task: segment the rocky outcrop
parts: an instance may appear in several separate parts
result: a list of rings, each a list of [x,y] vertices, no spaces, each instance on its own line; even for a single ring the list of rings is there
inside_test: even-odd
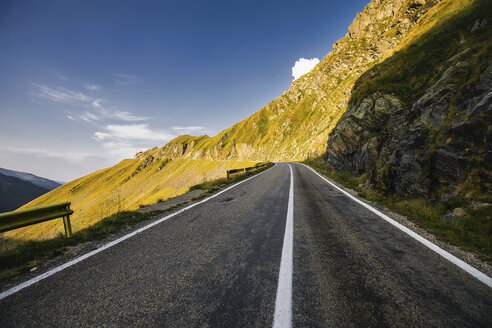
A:
[[[473,82],[473,68],[466,61],[458,61],[442,73],[441,77],[432,85],[412,105],[405,105],[394,95],[376,93],[350,106],[328,139],[326,153],[326,161],[335,169],[356,175],[367,174],[369,186],[389,193],[409,197],[428,197],[433,194],[445,199],[458,196],[473,197],[479,188],[479,193],[488,193],[492,188],[491,170],[492,156],[492,59],[484,70],[478,74],[478,78]]]

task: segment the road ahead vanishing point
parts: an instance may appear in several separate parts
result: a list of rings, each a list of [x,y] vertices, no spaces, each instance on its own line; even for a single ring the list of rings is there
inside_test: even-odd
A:
[[[492,291],[490,278],[454,259],[438,253],[367,208],[356,202],[306,166],[283,163],[171,215],[35,279],[0,294],[0,327],[36,326],[53,327],[103,326],[112,327],[292,327],[492,327]]]

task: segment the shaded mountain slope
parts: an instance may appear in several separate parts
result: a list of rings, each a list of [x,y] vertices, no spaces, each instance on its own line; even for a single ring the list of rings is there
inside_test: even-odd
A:
[[[35,185],[48,190],[52,190],[60,186],[61,183],[51,180],[29,173],[12,170],[0,168],[0,173],[8,176],[12,176],[22,180],[27,181]]]
[[[8,176],[0,173],[0,212],[5,212],[12,211],[40,196],[48,192],[49,190],[12,176]]]

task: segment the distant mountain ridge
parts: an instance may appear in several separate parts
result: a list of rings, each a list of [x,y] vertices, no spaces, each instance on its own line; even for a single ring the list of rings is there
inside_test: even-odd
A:
[[[1,168],[0,169],[0,173],[6,176],[9,176],[17,178],[21,180],[29,182],[37,186],[48,190],[52,190],[57,188],[62,185],[61,183],[51,180],[29,173]]]
[[[15,210],[23,205],[40,196],[50,191],[49,189],[43,188],[32,183],[13,176],[8,176],[0,173],[0,212],[6,212]]]

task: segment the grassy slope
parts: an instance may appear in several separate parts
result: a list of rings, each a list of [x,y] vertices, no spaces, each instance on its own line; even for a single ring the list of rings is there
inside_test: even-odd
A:
[[[130,159],[124,160],[112,167],[98,171],[68,183],[48,193],[25,205],[26,208],[44,204],[49,204],[64,201],[71,201],[74,213],[71,218],[72,225],[74,232],[87,227],[117,212],[137,209],[141,205],[150,204],[184,193],[193,185],[224,176],[226,169],[238,168],[250,166],[255,163],[248,161],[215,161],[182,159],[178,158],[171,161],[164,159],[156,159],[145,167],[141,168],[144,159]],[[63,226],[60,219],[46,222],[5,233],[5,238],[28,239],[42,239],[52,237],[63,230]]]

